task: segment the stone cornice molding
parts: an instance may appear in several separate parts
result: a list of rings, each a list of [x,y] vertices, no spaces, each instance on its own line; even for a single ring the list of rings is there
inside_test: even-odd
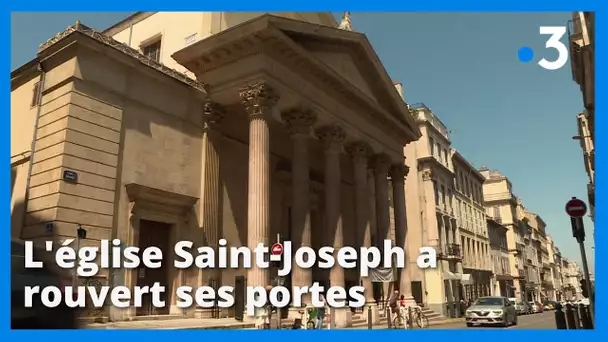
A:
[[[269,115],[272,109],[277,103],[279,101],[279,97],[268,83],[264,82],[260,82],[255,84],[246,86],[240,89],[239,90],[239,95],[242,103],[250,118],[257,118]]]
[[[287,110],[282,112],[281,116],[285,123],[288,130],[291,135],[304,135],[308,136],[310,134],[311,128],[317,121],[317,116],[310,108],[299,106]]]
[[[346,140],[346,132],[340,125],[336,124],[329,124],[331,125],[324,126],[320,128],[316,131],[316,135],[319,140],[323,143],[326,152],[341,152],[343,148],[344,141]]]
[[[189,77],[185,74],[181,73],[162,64],[142,54],[138,51],[125,44],[120,42],[78,22],[74,25],[69,27],[65,30],[56,34],[56,35],[40,45],[38,51],[39,55],[45,51],[74,33],[80,33],[102,44],[112,48],[124,54],[137,60],[141,63],[179,81],[197,90],[207,93],[208,90],[206,85]]]

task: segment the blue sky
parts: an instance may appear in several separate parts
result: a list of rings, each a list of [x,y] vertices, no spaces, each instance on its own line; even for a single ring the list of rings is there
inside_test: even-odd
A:
[[[564,211],[565,202],[572,196],[587,200],[586,189],[587,180],[582,161],[582,150],[572,136],[577,134],[575,115],[583,109],[580,89],[572,80],[569,64],[557,71],[544,70],[535,63],[541,58],[556,59],[556,52],[544,47],[547,36],[539,35],[539,26],[564,26],[571,17],[570,13],[357,13],[352,14],[354,30],[366,34],[393,80],[403,83],[407,103],[423,102],[433,110],[449,128],[454,146],[473,164],[499,170],[512,181],[516,193],[530,210],[538,213],[546,221],[548,230],[566,257],[580,262],[579,247],[571,236],[570,221]],[[127,16],[129,12],[70,12],[66,13],[13,13],[11,17],[11,71],[35,56],[38,45],[79,20],[86,25],[102,30]],[[521,46],[529,46],[536,52],[532,63],[521,63],[516,55]],[[587,251],[591,268],[594,264],[591,237],[592,221],[585,219],[588,234]]]

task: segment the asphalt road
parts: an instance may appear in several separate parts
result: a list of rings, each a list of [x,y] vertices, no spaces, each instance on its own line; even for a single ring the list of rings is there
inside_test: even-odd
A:
[[[538,329],[542,330],[551,329],[556,329],[554,317],[554,311],[548,311],[543,313],[519,316],[518,319],[518,324],[515,326],[511,326],[506,328],[502,327],[466,327],[463,320],[463,323],[458,323],[439,325],[429,327],[428,329],[501,329],[530,329],[534,330]]]

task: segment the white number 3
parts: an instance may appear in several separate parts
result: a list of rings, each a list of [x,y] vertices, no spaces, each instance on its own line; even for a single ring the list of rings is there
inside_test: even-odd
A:
[[[567,63],[568,59],[568,50],[565,44],[561,42],[562,37],[566,34],[566,27],[562,26],[540,26],[540,34],[547,35],[551,35],[545,44],[545,48],[553,48],[557,50],[558,54],[558,58],[554,61],[549,61],[544,58],[538,62],[541,67],[548,70],[557,70],[563,67]]]

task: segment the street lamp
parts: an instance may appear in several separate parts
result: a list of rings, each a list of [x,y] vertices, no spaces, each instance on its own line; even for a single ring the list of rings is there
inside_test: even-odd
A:
[[[80,246],[80,241],[81,239],[85,239],[87,235],[87,231],[83,228],[81,224],[78,224],[78,227],[76,232],[77,234],[77,239],[76,252],[77,256],[79,254]],[[78,286],[78,280],[77,267],[78,266],[74,265],[73,284],[73,286]]]

